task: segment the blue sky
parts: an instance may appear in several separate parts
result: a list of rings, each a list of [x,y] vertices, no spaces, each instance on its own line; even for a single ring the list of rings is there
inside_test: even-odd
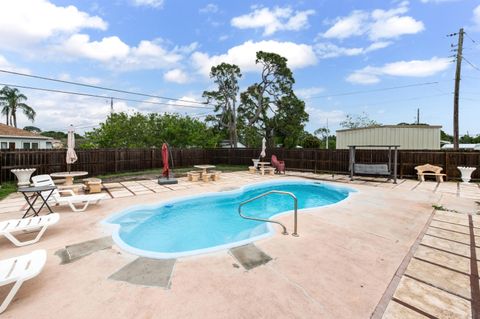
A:
[[[466,29],[464,56],[473,66],[464,61],[460,106],[460,133],[480,134],[478,123],[480,100],[480,69],[480,1],[465,0],[359,1],[216,1],[130,0],[100,1],[2,0],[0,15],[0,69],[16,71],[126,90],[133,90],[192,102],[175,102],[152,98],[148,100],[169,103],[165,105],[115,101],[115,111],[174,112],[203,117],[210,109],[187,108],[179,105],[198,105],[203,90],[213,88],[208,72],[211,66],[223,61],[238,64],[243,71],[242,90],[259,79],[259,72],[254,62],[256,50],[272,51],[286,56],[296,78],[295,91],[306,103],[310,118],[307,129],[312,131],[325,125],[328,117],[331,129],[336,129],[346,114],[368,113],[371,118],[384,124],[414,121],[417,107],[421,109],[421,122],[442,125],[447,132],[452,131],[452,118],[454,66],[450,44],[456,42],[456,37],[445,37],[462,27]],[[37,110],[38,116],[34,124],[44,130],[63,130],[71,123],[79,127],[79,131],[87,130],[105,119],[111,109],[107,99],[74,96],[21,89],[29,98],[29,104]],[[113,93],[8,75],[0,73],[0,83],[6,83],[108,95]],[[19,126],[30,124],[21,116]],[[399,86],[410,86],[402,89],[382,90]],[[145,99],[114,93],[114,96]],[[361,92],[361,94],[341,95],[349,92]]]

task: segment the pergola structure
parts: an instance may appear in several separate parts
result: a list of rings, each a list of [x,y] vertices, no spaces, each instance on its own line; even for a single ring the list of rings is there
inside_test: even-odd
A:
[[[354,174],[376,175],[389,176],[389,179],[393,179],[394,184],[398,183],[397,182],[397,169],[398,153],[398,149],[401,145],[349,145],[349,163],[350,179],[353,181]],[[357,148],[388,148],[388,163],[356,163],[355,154]],[[392,165],[392,148],[393,150],[393,168]]]

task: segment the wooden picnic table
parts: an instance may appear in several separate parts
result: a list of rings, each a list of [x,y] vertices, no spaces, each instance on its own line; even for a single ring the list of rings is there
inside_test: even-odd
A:
[[[73,171],[69,172],[61,172],[51,173],[50,176],[53,177],[58,177],[65,178],[65,185],[69,186],[73,185],[73,184],[74,177],[76,177],[88,175],[88,172],[84,171]]]
[[[262,175],[264,175],[265,167],[265,165],[270,165],[270,162],[258,162],[258,163],[260,166],[260,170]]]
[[[202,170],[202,177],[203,175],[203,174],[207,174],[207,170],[210,169],[212,169],[216,167],[215,165],[194,165],[194,167]]]

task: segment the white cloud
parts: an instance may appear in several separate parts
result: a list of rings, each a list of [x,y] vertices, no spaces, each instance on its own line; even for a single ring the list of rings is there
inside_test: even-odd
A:
[[[326,31],[323,35],[323,37],[328,38],[344,39],[353,36],[359,36],[365,33],[368,29],[367,22],[369,18],[369,14],[365,12],[356,10],[346,17],[337,18],[335,24]]]
[[[334,110],[328,111],[315,107],[307,105],[305,109],[309,116],[309,125],[315,129],[325,126],[328,118],[329,126],[337,124],[341,122],[345,119],[346,115],[344,111],[340,110]]]
[[[380,49],[390,46],[391,42],[387,42],[375,42],[364,48],[358,47],[351,48],[341,47],[336,45],[332,43],[326,43],[322,42],[316,43],[314,47],[316,53],[318,57],[322,59],[331,58],[342,56],[354,56],[364,54]]]
[[[311,87],[307,88],[295,89],[295,94],[299,97],[304,99],[308,99],[325,91],[325,88],[321,87]]]
[[[381,76],[417,77],[426,77],[434,75],[447,69],[450,64],[450,59],[434,57],[429,60],[421,60],[401,61],[388,63],[381,67],[368,66],[354,72],[347,77],[348,82],[360,84],[370,84],[379,83]]]
[[[199,12],[204,14],[211,13],[216,13],[220,10],[219,9],[217,5],[213,3],[209,3],[204,7],[200,9],[199,8]]]
[[[396,38],[402,35],[419,33],[425,29],[423,22],[416,20],[413,18],[405,15],[408,11],[408,2],[401,2],[398,7],[388,10],[377,9],[370,12],[355,10],[347,16],[337,18],[335,22],[322,36],[326,38],[345,39],[354,36],[358,36],[367,35],[370,40],[375,41],[382,39],[387,39]]]
[[[117,59],[126,57],[128,54],[130,49],[128,45],[126,44],[116,36],[108,37],[104,38],[100,41],[90,41],[90,37],[86,34],[74,34],[65,41],[59,48],[71,57],[83,57],[106,62],[112,59]]]
[[[30,74],[30,70],[26,68],[17,67],[8,61],[4,56],[0,55],[0,69],[4,69],[5,70],[14,72],[25,73]]]
[[[55,46],[55,51],[65,53],[67,58],[86,58],[102,62],[108,67],[120,71],[126,71],[148,69],[163,69],[170,68],[180,62],[187,55],[197,48],[197,44],[193,43],[187,46],[176,47],[169,49],[165,43],[160,39],[151,41],[143,40],[135,47],[131,47],[115,36],[110,37],[106,37],[99,41],[91,41],[89,36],[84,34],[74,34],[62,44]]]
[[[208,76],[211,67],[219,64],[223,62],[230,63],[238,65],[243,72],[251,72],[259,70],[259,66],[255,64],[256,54],[257,51],[263,51],[277,53],[287,58],[289,67],[293,69],[302,68],[316,64],[317,60],[312,46],[304,44],[299,44],[291,42],[281,42],[271,40],[267,41],[262,41],[258,42],[248,41],[240,45],[230,48],[225,54],[209,56],[209,54],[201,52],[194,52],[191,57],[194,67],[203,75]]]
[[[108,24],[98,16],[91,16],[85,12],[79,11],[75,6],[57,6],[46,0],[2,0],[0,14],[0,46],[12,50],[17,49],[17,51],[25,46],[37,43],[62,34],[72,34],[86,28],[90,28],[102,30],[106,30]]]
[[[146,6],[156,8],[162,8],[164,3],[164,0],[133,0],[133,4],[137,6]]]
[[[173,69],[169,71],[164,74],[164,80],[170,82],[181,84],[187,83],[189,80],[188,74],[181,69],[176,68],[178,69]]]
[[[474,30],[476,31],[480,31],[480,5],[478,5],[473,11],[473,16],[472,20],[474,24],[473,27]]]
[[[308,27],[308,17],[314,14],[315,10],[295,11],[288,7],[276,7],[272,9],[266,8],[257,8],[253,11],[247,14],[235,17],[231,20],[231,25],[240,29],[252,29],[263,28],[264,30],[263,35],[267,36],[283,30],[297,31]]]
[[[79,78],[78,76],[78,81],[85,84],[92,85],[99,85],[102,81],[101,79],[94,77],[88,77],[80,76]]]

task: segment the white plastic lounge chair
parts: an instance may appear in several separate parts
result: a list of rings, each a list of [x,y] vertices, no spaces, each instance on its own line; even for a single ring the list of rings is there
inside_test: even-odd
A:
[[[42,216],[20,219],[16,219],[4,221],[0,222],[0,235],[4,235],[8,239],[17,246],[23,246],[31,244],[38,242],[48,227],[58,222],[59,218],[60,218],[58,213],[55,213],[44,216]],[[34,239],[22,242],[17,239],[12,233],[23,231],[30,231],[37,229],[41,229],[37,235]]]
[[[47,254],[45,250],[35,250],[29,254],[0,261],[0,286],[9,285],[7,284],[15,283],[1,305],[0,306],[0,313],[6,310],[6,309],[21,286],[23,282],[36,276],[41,272],[46,262]]]
[[[58,204],[68,204],[74,212],[82,212],[86,210],[90,203],[97,204],[100,200],[109,198],[104,194],[77,195],[70,189],[63,190],[54,190],[52,194],[49,199],[49,201],[52,201]],[[32,177],[32,179],[34,186],[53,186],[55,185],[53,181],[49,175],[38,175]],[[66,193],[72,196],[61,196],[60,193]],[[79,204],[84,205],[81,207],[74,206]],[[48,194],[43,195],[47,196]]]

